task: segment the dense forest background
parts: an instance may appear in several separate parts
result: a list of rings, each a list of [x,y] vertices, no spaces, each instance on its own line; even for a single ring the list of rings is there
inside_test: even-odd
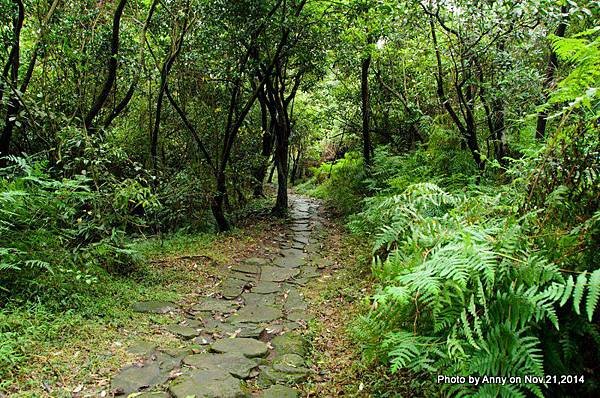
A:
[[[523,1],[437,0],[418,1],[358,0],[114,0],[0,0],[0,388],[15,388],[15,378],[32,355],[25,347],[33,341],[51,339],[62,326],[52,322],[68,315],[90,320],[107,312],[91,303],[127,289],[140,278],[141,258],[136,242],[154,236],[230,231],[251,212],[268,204],[273,217],[286,217],[289,188],[324,199],[356,236],[372,244],[374,289],[361,316],[349,328],[367,363],[384,364],[389,372],[409,374],[416,380],[431,380],[436,374],[519,375],[583,375],[585,384],[445,385],[446,396],[593,396],[599,385],[600,214],[600,1],[527,0]],[[378,396],[394,396],[394,383]]]

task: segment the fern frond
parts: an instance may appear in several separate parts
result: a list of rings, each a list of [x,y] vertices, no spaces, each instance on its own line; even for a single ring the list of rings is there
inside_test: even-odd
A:
[[[579,316],[580,312],[580,304],[585,291],[585,286],[587,282],[587,272],[583,272],[582,274],[578,275],[577,280],[573,294],[573,306],[575,311]]]
[[[588,293],[586,303],[586,309],[589,321],[591,322],[593,317],[594,312],[597,306],[600,295],[600,269],[593,271],[590,277],[588,283]]]

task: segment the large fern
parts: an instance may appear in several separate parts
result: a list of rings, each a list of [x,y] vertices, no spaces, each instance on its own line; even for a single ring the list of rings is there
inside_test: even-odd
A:
[[[564,271],[541,255],[533,240],[528,236],[519,219],[510,216],[511,199],[491,196],[476,190],[465,196],[453,195],[432,184],[418,184],[407,188],[406,192],[373,203],[376,208],[366,210],[360,217],[371,217],[371,212],[385,215],[384,220],[391,223],[382,228],[375,238],[375,250],[388,249],[389,255],[375,259],[373,269],[383,284],[373,298],[376,304],[372,312],[357,325],[356,331],[371,351],[384,353],[389,359],[392,370],[409,369],[413,371],[462,375],[524,376],[544,374],[544,356],[541,349],[540,328],[550,327],[557,331],[561,328],[559,309],[569,303],[577,314],[583,303],[588,320],[592,319],[600,297],[600,269],[576,275]],[[543,395],[541,387],[536,385],[504,386],[465,386],[444,386],[448,394],[485,396],[489,393],[505,396]],[[505,217],[493,216],[504,213]]]

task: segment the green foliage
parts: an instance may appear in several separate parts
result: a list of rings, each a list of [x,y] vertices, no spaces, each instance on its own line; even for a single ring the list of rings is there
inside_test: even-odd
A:
[[[108,164],[117,165],[97,150],[85,157],[68,162],[69,168],[63,168],[62,172],[73,176],[59,179],[48,174],[45,163],[23,158],[11,158],[13,165],[2,170],[3,175],[0,181],[0,227],[2,234],[0,246],[0,277],[2,294],[11,293],[17,297],[22,293],[31,297],[56,294],[60,296],[69,294],[70,284],[96,282],[99,269],[122,272],[129,270],[135,262],[136,253],[126,243],[125,232],[129,227],[143,228],[143,222],[134,209],[151,209],[158,206],[154,195],[135,178],[118,179],[108,171]],[[72,174],[79,163],[86,165],[86,169],[80,168],[78,174]]]
[[[583,303],[587,320],[591,322],[598,305],[600,269],[578,274],[576,283],[572,274],[563,272],[538,245],[537,241],[512,211],[516,192],[510,190],[503,195],[491,195],[474,188],[465,195],[450,194],[433,184],[424,183],[410,186],[400,195],[395,195],[373,203],[350,224],[356,229],[361,220],[369,226],[380,220],[382,227],[374,239],[376,252],[386,249],[387,257],[374,259],[373,272],[381,280],[381,289],[373,296],[375,310],[360,320],[355,329],[371,356],[381,353],[389,359],[393,371],[406,368],[417,373],[425,371],[436,374],[520,376],[544,374],[545,354],[540,350],[543,343],[540,330],[550,327],[559,333],[564,318],[572,321],[564,312],[579,313]],[[513,396],[529,391],[540,396],[542,390],[537,386],[522,385],[509,392],[498,386],[478,386],[446,387],[448,393],[502,394]],[[524,218],[531,220],[536,214],[528,214]],[[576,374],[584,369],[569,369]],[[570,344],[584,344],[575,339]]]
[[[317,197],[327,199],[328,203],[338,212],[344,215],[348,215],[360,209],[360,203],[366,191],[363,183],[364,173],[364,169],[362,157],[358,153],[352,152],[346,154],[344,158],[332,163],[323,163],[313,171],[313,180],[318,185],[310,192]]]
[[[554,50],[561,59],[573,65],[573,67],[568,76],[559,83],[557,90],[553,92],[546,107],[557,104],[566,104],[560,113],[579,107],[587,108],[597,111],[600,103],[600,95],[598,91],[600,83],[600,26],[593,28],[580,33],[570,38],[563,38],[554,36],[552,41]]]

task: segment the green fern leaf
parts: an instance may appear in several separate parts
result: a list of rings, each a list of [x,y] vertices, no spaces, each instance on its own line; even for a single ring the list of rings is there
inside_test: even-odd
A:
[[[600,296],[600,269],[593,271],[589,279],[588,294],[586,304],[586,309],[589,321],[591,322],[593,317],[594,312],[598,303]]]
[[[574,280],[573,278],[570,274],[569,276],[566,283],[564,292],[561,298],[559,305],[562,307],[568,300],[572,293],[574,286]]]
[[[579,315],[580,313],[580,304],[585,290],[585,286],[587,282],[587,272],[584,272],[578,276],[573,295],[573,304],[575,312]]]

